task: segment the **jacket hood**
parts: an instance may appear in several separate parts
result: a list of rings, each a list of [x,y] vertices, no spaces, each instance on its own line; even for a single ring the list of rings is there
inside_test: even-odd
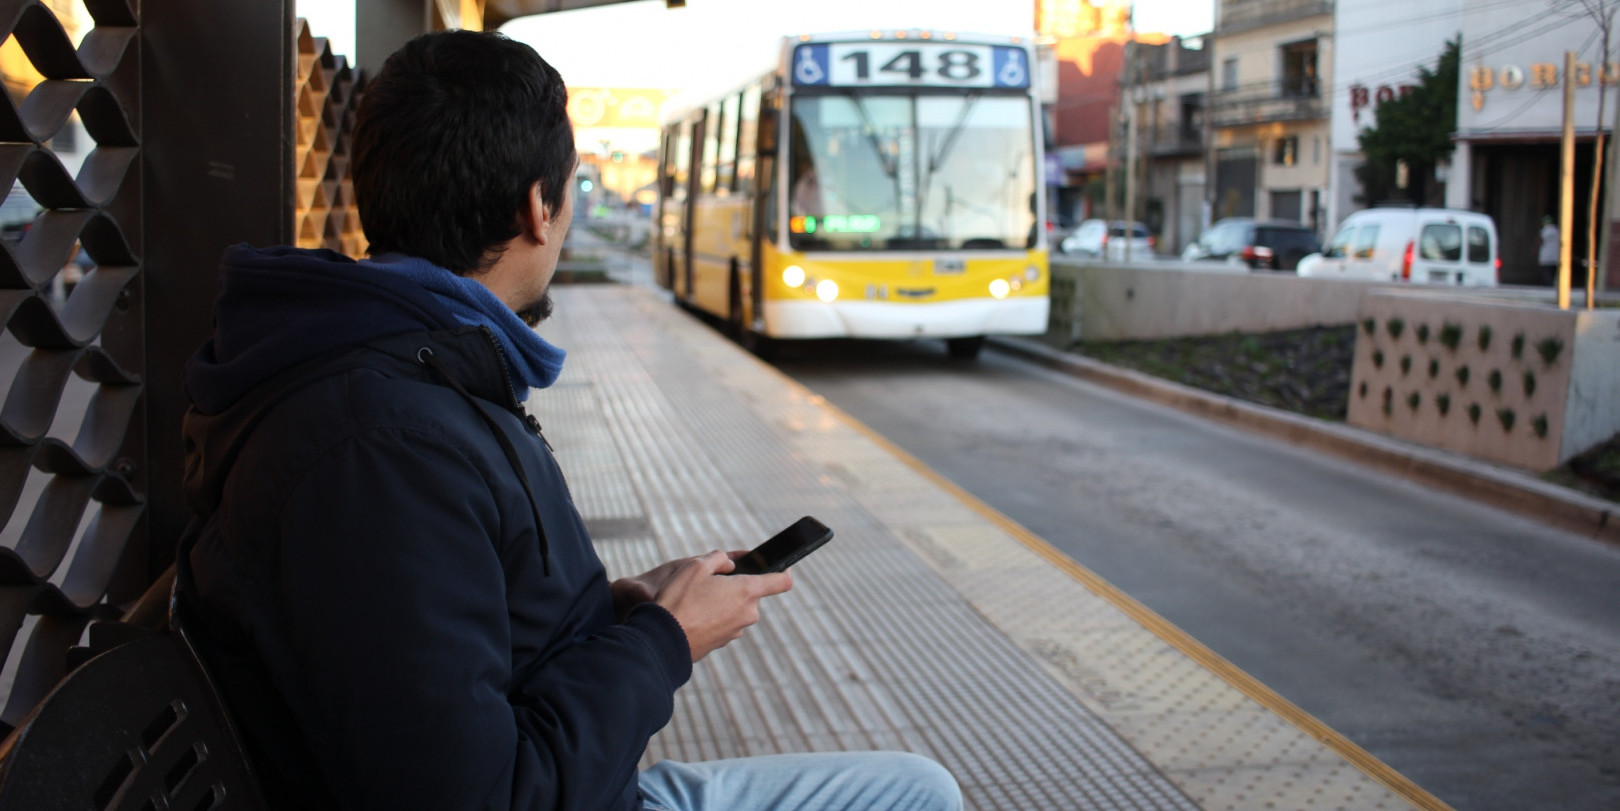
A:
[[[446,306],[427,290],[394,274],[369,267],[334,251],[276,247],[260,249],[240,244],[225,250],[212,336],[187,363],[182,376],[186,394],[198,412],[218,415],[275,375],[322,354],[399,333],[454,329],[460,326]]]

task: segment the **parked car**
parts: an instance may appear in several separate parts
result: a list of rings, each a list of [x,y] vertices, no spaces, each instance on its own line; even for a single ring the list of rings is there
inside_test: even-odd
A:
[[[1339,225],[1323,253],[1300,262],[1300,276],[1479,286],[1497,286],[1500,272],[1499,243],[1493,218],[1483,213],[1441,208],[1375,208],[1353,212]]]
[[[1100,219],[1088,219],[1079,224],[1058,246],[1063,254],[1095,258],[1104,258],[1114,261],[1124,261],[1128,250],[1131,258],[1147,258],[1153,255],[1156,243],[1145,225],[1139,222],[1114,221],[1110,222]]]
[[[1294,270],[1303,257],[1322,251],[1321,243],[1309,225],[1287,221],[1262,221],[1242,217],[1220,219],[1183,251],[1182,259],[1186,261],[1222,261],[1247,265],[1251,269]]]
[[[1048,242],[1053,248],[1058,248],[1062,241],[1074,230],[1074,222],[1063,215],[1052,215],[1046,220],[1045,225]]]

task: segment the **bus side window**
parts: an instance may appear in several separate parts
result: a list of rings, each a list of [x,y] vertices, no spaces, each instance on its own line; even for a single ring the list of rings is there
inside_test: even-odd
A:
[[[724,196],[729,194],[735,189],[735,182],[738,147],[739,96],[727,96],[722,102],[718,128],[718,151],[715,163],[716,171],[714,190],[718,195]]]
[[[779,231],[779,219],[782,202],[778,197],[778,143],[777,139],[780,99],[779,91],[774,89],[762,95],[758,119],[757,147],[759,176],[757,185],[764,197],[763,231],[767,240],[774,241]]]
[[[721,129],[720,104],[712,104],[708,109],[703,118],[701,127],[703,140],[700,174],[699,194],[712,193],[716,187],[719,130]]]
[[[737,143],[737,153],[734,190],[750,193],[753,191],[753,182],[756,163],[761,95],[760,88],[758,84],[749,86],[742,94]]]
[[[687,198],[690,185],[690,167],[692,151],[692,140],[695,123],[692,119],[678,123],[678,134],[674,137],[673,155],[672,184],[671,197],[678,202],[684,202]]]
[[[777,151],[778,116],[780,107],[780,96],[779,91],[773,90],[762,96],[760,110],[760,120],[758,134],[758,153],[762,155],[774,155]]]

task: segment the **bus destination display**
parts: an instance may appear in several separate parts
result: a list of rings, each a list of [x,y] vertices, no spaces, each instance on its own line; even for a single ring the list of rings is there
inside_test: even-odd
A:
[[[824,233],[876,233],[882,230],[881,219],[875,215],[836,215],[819,216],[795,216],[790,219],[790,231],[795,234],[815,234],[819,230]]]
[[[791,68],[794,85],[804,87],[895,87],[1027,88],[1031,84],[1026,50],[1016,47],[913,40],[834,43],[805,43],[795,47]]]

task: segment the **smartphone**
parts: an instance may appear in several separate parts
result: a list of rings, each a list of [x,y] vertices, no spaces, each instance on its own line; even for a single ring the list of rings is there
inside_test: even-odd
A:
[[[805,516],[735,561],[736,569],[729,574],[761,574],[783,571],[809,554],[832,538],[833,531],[813,517]]]

